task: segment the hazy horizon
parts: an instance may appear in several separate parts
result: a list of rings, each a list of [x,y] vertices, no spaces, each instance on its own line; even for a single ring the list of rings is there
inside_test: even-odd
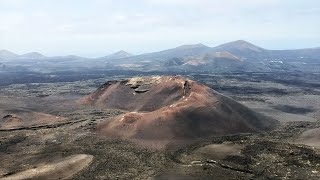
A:
[[[320,28],[317,22],[320,14],[320,2],[315,0],[300,1],[296,0],[285,0],[280,2],[276,0],[245,0],[241,1],[231,0],[219,1],[215,0],[139,0],[134,2],[127,0],[113,2],[109,0],[78,1],[74,0],[65,1],[34,0],[0,0],[0,49],[5,49],[20,54],[36,51],[47,56],[75,54],[86,57],[97,57],[107,55],[122,50],[135,54],[140,54],[164,50],[186,44],[193,44],[202,43],[211,47],[232,41],[242,39],[267,49],[291,49],[320,47]]]

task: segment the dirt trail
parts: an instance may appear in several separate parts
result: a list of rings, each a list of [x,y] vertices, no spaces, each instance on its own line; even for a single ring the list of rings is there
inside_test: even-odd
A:
[[[61,159],[54,163],[50,163],[41,165],[32,169],[27,170],[11,175],[4,177],[0,178],[3,180],[10,180],[31,179],[65,179],[69,178],[90,164],[90,163],[93,159],[93,156],[84,154],[77,154],[79,155],[74,155]]]

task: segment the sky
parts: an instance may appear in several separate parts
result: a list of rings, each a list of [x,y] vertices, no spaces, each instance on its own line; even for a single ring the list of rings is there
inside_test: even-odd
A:
[[[134,54],[138,54],[163,50],[186,44],[193,44],[202,43],[211,47],[224,43],[242,39],[268,49],[292,49],[312,47],[320,47],[320,0],[314,0],[112,0],[0,0],[0,49],[5,49],[20,54],[36,51],[48,56],[73,54],[88,57],[97,57],[106,55],[120,50],[124,50]]]

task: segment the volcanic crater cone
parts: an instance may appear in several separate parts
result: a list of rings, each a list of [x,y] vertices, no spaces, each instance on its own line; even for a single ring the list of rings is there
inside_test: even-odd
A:
[[[110,121],[106,121],[98,124],[98,130],[101,134],[113,137],[118,137],[126,139],[132,139],[150,141],[154,140],[172,142],[176,140],[190,139],[194,139],[219,135],[225,135],[241,133],[255,133],[272,130],[278,125],[278,121],[259,114],[253,111],[231,99],[222,95],[206,86],[180,76],[157,76],[153,77],[138,77],[120,81],[109,81],[99,88],[93,93],[81,99],[79,103],[107,108],[124,110],[129,112],[114,118]]]

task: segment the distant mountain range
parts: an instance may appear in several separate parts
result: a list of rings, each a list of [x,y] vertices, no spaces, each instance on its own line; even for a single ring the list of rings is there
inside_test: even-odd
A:
[[[120,51],[119,51],[110,55],[108,55],[104,57],[100,58],[103,59],[117,59],[126,58],[134,56],[134,55],[122,50]]]
[[[13,59],[18,57],[20,55],[18,55],[6,50],[0,50],[0,59]]]
[[[32,52],[20,55],[14,53],[7,50],[0,50],[0,60],[6,60],[25,59],[45,59],[64,58],[68,58],[75,59],[73,58],[85,59],[89,59],[91,58],[86,58],[79,56],[74,55],[60,56],[56,56],[50,57],[44,56],[44,55],[37,52]],[[100,58],[101,59],[116,59],[125,58],[133,56],[133,54],[131,54],[125,51],[122,50],[117,52]]]
[[[21,66],[36,70],[46,69],[46,71],[71,69],[75,70],[83,68],[117,69],[126,70],[155,71],[199,71],[222,72],[257,71],[305,71],[320,72],[320,48],[312,48],[289,50],[271,50],[265,49],[243,40],[239,40],[213,47],[209,47],[202,44],[184,45],[178,47],[157,52],[149,53],[138,55],[133,55],[122,50],[113,54],[98,58],[85,58],[77,56],[65,56],[47,57],[39,53],[35,52],[20,55],[4,50],[0,50],[0,62],[9,65]],[[22,62],[31,62],[23,65]],[[32,66],[31,63],[38,62]]]

